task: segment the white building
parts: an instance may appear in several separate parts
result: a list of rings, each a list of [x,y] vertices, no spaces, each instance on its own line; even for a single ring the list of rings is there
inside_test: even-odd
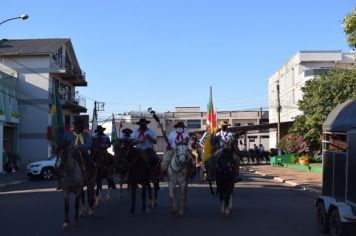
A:
[[[26,39],[22,40],[0,40],[0,62],[16,71],[18,78],[18,95],[19,115],[20,121],[18,135],[18,150],[23,162],[33,161],[43,159],[48,157],[50,150],[50,143],[49,139],[51,122],[50,115],[50,105],[52,104],[53,86],[56,82],[58,86],[63,112],[65,127],[69,129],[74,118],[74,116],[87,111],[85,107],[85,100],[78,95],[75,90],[76,86],[87,86],[85,76],[80,67],[77,59],[70,39]]]
[[[280,105],[281,107],[280,118],[280,122],[293,121],[295,116],[299,115],[301,112],[298,108],[298,102],[303,96],[301,89],[305,84],[305,82],[333,68],[350,68],[354,66],[356,53],[344,53],[338,50],[333,51],[301,51],[297,53],[285,64],[280,67],[268,80],[269,119],[270,123],[276,123],[278,118],[277,106],[278,108],[277,95],[277,84],[279,84]],[[271,148],[276,146],[277,138],[277,132],[275,131],[270,132],[270,146]]]
[[[182,120],[186,125],[189,132],[205,130],[206,128],[206,122],[207,112],[201,112],[199,107],[176,107],[175,112],[167,112],[161,113],[157,112],[157,116],[158,116],[165,132],[168,135],[173,129],[174,124]],[[220,129],[219,121],[226,120],[233,126],[250,126],[264,123],[268,123],[268,111],[221,111],[217,113],[217,124]],[[160,127],[156,121],[152,117],[150,113],[146,112],[128,112],[118,119],[116,119],[116,129],[119,130],[120,122],[122,122],[123,128],[137,129],[140,127],[134,123],[143,117],[152,122],[147,126],[157,132],[158,142],[155,146],[155,150],[160,153],[164,152],[166,149],[166,144]],[[246,143],[248,148],[253,148],[253,144],[260,145],[258,144],[263,144],[267,151],[269,148],[269,141],[268,132],[255,132],[246,134],[246,140],[241,140]],[[104,132],[110,135],[111,129],[111,122],[106,122],[103,126],[107,128]]]

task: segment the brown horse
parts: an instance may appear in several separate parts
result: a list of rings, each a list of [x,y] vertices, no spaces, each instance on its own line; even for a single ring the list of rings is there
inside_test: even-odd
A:
[[[57,150],[60,160],[61,164],[58,170],[58,176],[60,179],[64,200],[64,222],[62,227],[65,229],[69,226],[69,197],[70,193],[75,193],[75,218],[78,222],[80,214],[79,210],[80,200],[83,197],[84,177],[83,171],[80,165],[80,155],[79,150],[74,148],[73,146],[68,143],[61,145]]]
[[[141,151],[135,148],[130,140],[119,140],[114,146],[115,154],[114,156],[115,164],[118,170],[122,175],[127,174],[127,179],[128,187],[130,190],[131,199],[130,206],[130,214],[134,214],[135,212],[136,190],[139,183],[142,187],[142,193],[141,191],[142,200],[142,211],[146,211],[146,191],[150,184],[151,175],[151,171],[147,162],[144,158]]]
[[[112,189],[116,189],[116,186],[113,179],[114,167],[114,156],[109,153],[105,150],[92,150],[92,157],[94,160],[96,164],[97,175],[96,176],[96,185],[95,196],[96,198],[95,205],[99,205],[102,191],[102,179],[105,178],[107,179],[108,188],[107,197],[108,202],[111,198],[111,191]]]

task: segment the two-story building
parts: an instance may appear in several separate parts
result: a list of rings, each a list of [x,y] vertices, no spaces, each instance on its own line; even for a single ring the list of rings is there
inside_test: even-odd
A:
[[[278,96],[279,94],[281,107],[280,116],[280,122],[284,122],[293,121],[295,116],[301,114],[301,112],[298,108],[298,101],[302,99],[303,95],[301,88],[305,85],[306,81],[313,79],[321,74],[321,73],[326,72],[334,68],[354,68],[355,64],[356,53],[345,53],[339,50],[333,51],[301,51],[292,56],[289,61],[280,67],[268,80],[269,119],[270,123],[276,123],[278,119],[278,114],[277,110],[278,104]],[[270,137],[270,147],[272,148],[276,146],[277,142],[277,131],[271,131],[269,135]],[[279,87],[279,93],[278,95],[277,84]]]
[[[74,50],[71,40],[66,38],[56,38],[54,39],[36,39],[0,40],[0,62],[10,68],[16,71],[18,79],[18,116],[20,120],[18,128],[18,152],[24,162],[34,161],[47,158],[50,152],[50,140],[49,140],[51,121],[50,116],[50,107],[53,102],[53,92],[54,82],[59,91],[63,112],[65,127],[69,129],[74,118],[74,116],[87,111],[85,101],[76,91],[76,86],[87,86],[85,74],[81,69]]]

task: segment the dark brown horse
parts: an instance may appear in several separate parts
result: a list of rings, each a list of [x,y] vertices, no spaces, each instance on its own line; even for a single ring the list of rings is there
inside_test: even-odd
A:
[[[146,190],[149,188],[151,176],[151,171],[148,163],[144,158],[141,150],[134,148],[130,140],[119,140],[114,146],[115,153],[114,158],[116,167],[121,174],[127,174],[127,183],[130,190],[131,199],[130,206],[130,215],[135,213],[136,190],[139,183],[142,187],[141,195],[142,197],[142,211],[146,211]]]
[[[109,153],[105,150],[92,150],[92,157],[94,160],[96,164],[97,175],[96,176],[96,187],[95,194],[96,198],[95,205],[99,205],[102,191],[102,178],[106,178],[108,186],[107,198],[108,202],[111,198],[111,191],[112,189],[116,189],[116,186],[113,179],[114,167],[114,156]]]

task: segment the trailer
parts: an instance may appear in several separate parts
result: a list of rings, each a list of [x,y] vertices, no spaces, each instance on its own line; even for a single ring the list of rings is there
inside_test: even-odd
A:
[[[355,231],[356,219],[356,100],[349,100],[339,105],[331,111],[323,125],[323,173],[322,196],[319,196],[316,201],[316,209],[317,223],[321,231],[325,233],[329,233],[334,236],[356,235]]]

